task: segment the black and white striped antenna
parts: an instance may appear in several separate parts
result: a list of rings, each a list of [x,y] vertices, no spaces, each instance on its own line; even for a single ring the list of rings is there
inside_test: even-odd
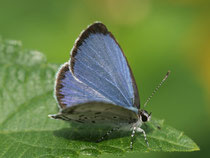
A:
[[[150,97],[149,95],[149,97],[146,101],[144,105],[145,108],[146,106],[151,99],[158,90],[168,77],[171,71],[169,70],[163,79],[160,83],[155,89],[152,93]]]

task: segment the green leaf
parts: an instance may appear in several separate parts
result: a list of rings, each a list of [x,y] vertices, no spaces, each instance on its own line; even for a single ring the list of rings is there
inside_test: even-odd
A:
[[[91,155],[96,156],[105,153],[112,153],[116,155],[121,155],[127,152],[169,151],[194,151],[199,150],[199,147],[188,137],[181,132],[169,126],[165,125],[163,121],[154,118],[145,126],[143,126],[146,132],[150,147],[148,148],[141,133],[136,135],[134,144],[134,148],[132,151],[129,149],[130,139],[130,132],[117,132],[106,140],[100,143],[94,143],[98,138],[106,132],[106,130],[100,130],[93,128],[72,124],[62,121],[49,119],[48,114],[58,113],[57,104],[53,96],[53,92],[55,75],[59,67],[58,65],[47,63],[46,59],[43,54],[36,51],[26,51],[21,48],[21,43],[17,41],[6,41],[0,40],[0,157],[72,157],[77,157],[80,155]]]

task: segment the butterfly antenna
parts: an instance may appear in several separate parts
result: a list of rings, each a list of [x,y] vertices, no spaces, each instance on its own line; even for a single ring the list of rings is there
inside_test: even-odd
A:
[[[144,105],[145,108],[146,106],[151,99],[158,90],[168,77],[171,71],[169,70],[163,79],[160,83],[155,89],[152,93],[150,97],[149,95],[149,97],[146,101]]]

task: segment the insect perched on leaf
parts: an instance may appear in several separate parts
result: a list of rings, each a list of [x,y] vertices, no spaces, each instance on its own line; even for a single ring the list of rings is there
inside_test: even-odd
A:
[[[71,52],[71,57],[70,61],[62,65],[57,74],[55,89],[55,95],[61,111],[55,115],[48,115],[52,118],[81,123],[100,124],[100,125],[107,124],[113,128],[105,134],[107,135],[116,130],[126,127],[132,131],[131,138],[133,138],[135,132],[142,132],[148,147],[149,145],[146,138],[146,134],[144,130],[140,128],[142,124],[150,120],[151,116],[146,110],[140,109],[140,101],[137,86],[131,70],[126,58],[121,48],[111,32],[110,33],[104,24],[97,22],[88,27],[85,31],[83,31],[77,40]],[[157,90],[169,75],[169,70],[165,77],[146,102],[144,106],[145,106]],[[131,139],[130,148],[133,149],[133,139]],[[103,140],[105,136],[99,140],[99,142]]]

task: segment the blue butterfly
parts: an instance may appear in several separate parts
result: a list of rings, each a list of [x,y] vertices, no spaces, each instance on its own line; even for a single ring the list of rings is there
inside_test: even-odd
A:
[[[112,130],[108,131],[106,135],[108,135],[112,132],[121,128],[126,128],[132,131],[131,137],[134,137],[135,131],[143,133],[147,145],[149,145],[146,138],[146,134],[144,130],[140,128],[142,124],[150,120],[151,116],[146,110],[140,109],[140,102],[137,85],[127,60],[121,48],[111,32],[110,33],[104,24],[97,22],[88,27],[85,31],[82,32],[71,51],[71,57],[70,61],[62,65],[57,74],[55,89],[55,96],[60,108],[60,113],[54,115],[50,115],[51,118],[81,123],[102,124],[106,124],[113,128]],[[169,71],[166,76],[147,101],[145,106],[147,103],[167,77],[169,73]],[[132,149],[133,145],[133,141],[131,141],[130,148]],[[104,135],[99,141],[103,140],[105,137]]]

